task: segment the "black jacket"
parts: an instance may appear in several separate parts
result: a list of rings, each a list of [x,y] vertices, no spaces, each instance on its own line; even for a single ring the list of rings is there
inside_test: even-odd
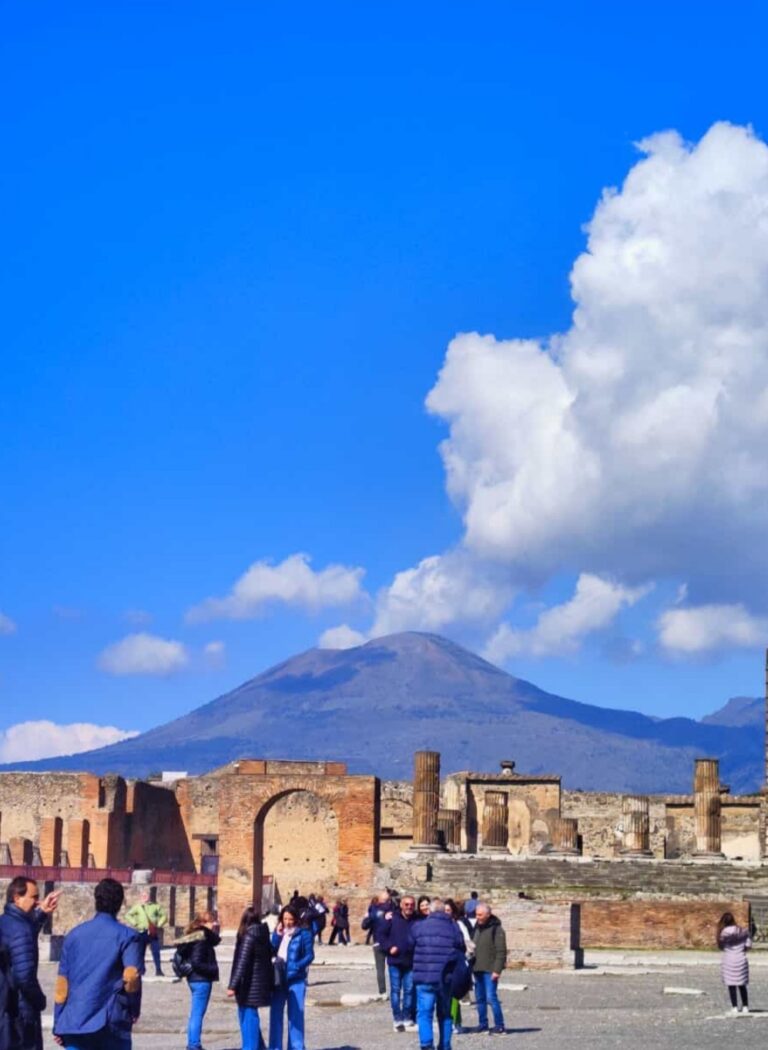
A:
[[[411,934],[415,916],[407,919],[397,910],[393,910],[391,918],[380,926],[378,943],[380,947],[386,954],[388,963],[403,969],[410,969],[413,964],[413,941]],[[399,949],[396,954],[390,954],[392,947]]]
[[[216,958],[215,948],[220,942],[220,936],[203,926],[177,941],[177,947],[184,958],[190,962],[192,971],[186,980],[192,982],[214,982],[219,980],[219,970]]]
[[[237,941],[230,980],[228,987],[235,992],[236,1001],[240,1007],[258,1008],[270,1005],[273,988],[273,977],[272,954],[269,932],[265,923],[258,922],[247,928],[242,938]]]
[[[38,936],[46,916],[38,908],[27,914],[13,903],[5,905],[4,913],[0,920],[0,936],[8,951],[14,984],[19,994],[19,1011],[23,1017],[35,1018],[46,1008],[46,999],[38,980]]]

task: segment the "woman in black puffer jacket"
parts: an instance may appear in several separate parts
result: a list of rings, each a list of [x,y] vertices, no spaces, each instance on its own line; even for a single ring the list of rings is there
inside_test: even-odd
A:
[[[175,945],[185,961],[191,965],[191,971],[187,977],[191,995],[191,1003],[187,1034],[187,1050],[202,1050],[201,1042],[203,1021],[210,999],[213,983],[219,980],[219,972],[215,949],[220,941],[216,916],[211,912],[205,912],[195,917],[186,929],[185,934]]]
[[[270,1005],[273,991],[273,971],[271,946],[268,926],[260,921],[260,913],[252,905],[243,912],[238,930],[232,969],[227,995],[236,998],[241,1032],[242,1050],[262,1050],[264,1043],[260,1028],[258,1009]]]

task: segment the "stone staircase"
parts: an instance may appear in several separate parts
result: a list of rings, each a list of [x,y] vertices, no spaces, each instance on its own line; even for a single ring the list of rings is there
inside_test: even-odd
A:
[[[620,899],[631,896],[670,898],[701,898],[733,900],[768,897],[768,865],[733,862],[664,861],[626,859],[606,860],[552,858],[544,856],[530,858],[498,857],[464,854],[437,855],[430,863],[431,881],[441,892],[464,898],[473,890],[489,894],[524,893],[535,898],[595,898]]]

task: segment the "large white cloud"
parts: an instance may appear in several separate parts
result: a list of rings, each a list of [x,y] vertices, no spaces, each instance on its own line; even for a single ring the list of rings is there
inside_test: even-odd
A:
[[[188,611],[187,620],[198,622],[220,618],[233,619],[247,619],[260,615],[267,606],[282,604],[314,612],[327,608],[349,605],[359,601],[364,595],[361,585],[364,569],[332,564],[319,571],[312,570],[307,554],[298,553],[288,557],[276,565],[264,560],[256,562],[236,581],[230,593],[222,598],[208,598]]]
[[[0,611],[0,635],[9,635],[15,633],[17,629],[16,623],[8,616]]]
[[[692,605],[745,603],[752,613],[768,612],[768,558],[763,540],[768,524],[768,466],[764,452],[768,438],[768,148],[747,129],[720,123],[692,146],[670,131],[640,143],[643,154],[619,191],[605,192],[588,227],[588,249],[576,260],[571,276],[575,312],[568,332],[545,340],[499,340],[490,335],[466,334],[453,339],[427,405],[450,426],[442,446],[448,489],[464,516],[463,546],[476,562],[505,566],[516,584],[539,585],[558,573],[582,573],[615,578],[628,586],[664,578],[687,581]],[[420,566],[399,575],[391,590],[409,600],[407,582],[423,573]],[[419,594],[411,602],[418,616]]]
[[[731,604],[713,604],[695,607],[668,609],[659,618],[659,640],[667,651],[675,655],[694,655],[717,649],[739,647],[762,647],[768,644],[768,618],[752,616],[741,603]]]
[[[450,624],[490,622],[499,616],[513,595],[513,589],[508,583],[507,574],[469,556],[466,551],[459,550],[425,558],[416,567],[397,573],[392,583],[377,595],[376,617],[371,633],[376,636],[412,629],[437,631]]]
[[[0,732],[0,763],[9,763],[63,755],[75,754],[111,744],[137,735],[136,731],[126,731],[110,726],[103,726],[86,723],[77,723],[60,725],[47,720],[36,720],[17,724]]]
[[[587,635],[607,627],[612,623],[622,608],[633,605],[648,593],[648,587],[628,588],[615,582],[589,574],[582,574],[578,580],[574,595],[568,601],[543,611],[534,626],[528,629],[516,629],[507,624],[500,625],[486,647],[485,656],[493,662],[503,662],[513,656],[526,654],[538,657],[575,651]]]
[[[189,663],[189,652],[181,642],[165,639],[145,633],[135,633],[128,636],[106,647],[99,656],[98,663],[101,669],[113,675],[167,675],[184,669]]]

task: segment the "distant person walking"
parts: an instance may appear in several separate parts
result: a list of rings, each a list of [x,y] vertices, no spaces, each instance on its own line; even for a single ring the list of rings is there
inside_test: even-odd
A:
[[[489,904],[479,901],[476,907],[476,923],[472,936],[475,947],[474,981],[476,1002],[478,1013],[479,1031],[502,1034],[505,1030],[504,1018],[498,995],[498,982],[506,963],[506,936],[500,921],[492,912]],[[493,1027],[489,1029],[488,1016],[489,1004],[493,1014]]]
[[[467,919],[474,926],[476,915],[476,909],[478,901],[478,891],[471,891],[469,899],[466,900],[464,904],[464,914]]]
[[[220,942],[217,919],[213,912],[206,911],[196,916],[187,927],[184,936],[177,942],[176,947],[183,961],[190,969],[186,975],[191,997],[187,1033],[187,1050],[203,1050],[201,1041],[203,1022],[210,1000],[213,984],[219,980],[219,971],[215,949]]]
[[[464,955],[464,942],[461,934],[451,917],[445,912],[443,900],[434,897],[430,903],[431,913],[424,920],[414,922],[410,930],[411,941],[413,945],[413,975],[416,992],[419,1041],[422,1050],[433,1050],[433,1019],[436,1013],[439,1033],[438,1050],[451,1050],[452,1024],[450,1007],[451,997],[449,973],[456,960]]]
[[[323,896],[318,894],[315,899],[314,906],[317,916],[314,925],[314,931],[317,938],[318,944],[323,945],[322,937],[327,923],[328,907],[325,903]]]
[[[377,894],[369,906],[367,914],[363,921],[362,926],[369,934],[373,945],[373,952],[376,971],[378,991],[380,995],[385,995],[387,990],[386,980],[387,956],[380,944],[380,937],[387,922],[391,919],[394,912],[394,903],[388,890],[384,890]]]
[[[237,934],[234,957],[227,995],[236,998],[241,1035],[242,1050],[264,1050],[265,1045],[261,1031],[258,1010],[271,1004],[273,989],[273,971],[270,935],[267,925],[261,921],[258,909],[249,906],[243,912]]]
[[[151,900],[150,892],[143,892],[139,903],[135,904],[125,915],[125,921],[139,933],[143,949],[142,966],[142,973],[145,973],[145,959],[147,945],[150,949],[156,976],[160,977],[164,976],[161,968],[160,945],[161,930],[167,925],[168,917],[164,907]]]
[[[17,1050],[43,1050],[41,1015],[46,1006],[46,999],[38,979],[39,952],[38,937],[47,916],[55,911],[60,893],[49,893],[41,903],[37,881],[21,876],[12,879],[7,889],[5,909],[0,921],[0,937],[8,953],[11,978],[18,997],[18,1024],[20,1040]]]
[[[349,909],[345,898],[340,898],[335,904],[333,908],[331,923],[332,928],[329,940],[329,945],[334,945],[338,936],[339,943],[345,946],[349,944]]]
[[[123,904],[124,892],[122,885],[114,879],[104,878],[94,889],[95,917],[73,928],[64,939],[55,990],[54,1037],[58,1044],[70,1050],[131,1050],[132,1026],[139,1019],[141,1003],[141,971],[144,947],[136,930],[118,921],[117,916]]]
[[[284,907],[281,913],[278,925],[271,939],[272,949],[276,953],[274,961],[275,983],[270,1012],[269,1050],[282,1050],[284,1019],[286,1011],[288,1022],[288,1050],[305,1050],[304,1034],[305,1026],[305,1004],[308,970],[314,959],[313,935],[310,929],[299,925],[298,917],[292,907]]]
[[[738,926],[732,913],[726,912],[721,917],[717,926],[716,944],[722,953],[721,962],[721,978],[728,991],[732,1014],[749,1014],[748,997],[749,965],[746,953],[752,946],[750,932],[747,928]],[[737,989],[741,1000],[741,1007],[738,1006]]]
[[[415,1018],[415,996],[413,976],[413,942],[411,936],[411,929],[415,921],[416,902],[413,896],[407,895],[401,898],[399,909],[395,909],[382,927],[379,934],[379,945],[386,958],[388,968],[391,1006],[394,1030],[399,1032],[416,1029]]]

